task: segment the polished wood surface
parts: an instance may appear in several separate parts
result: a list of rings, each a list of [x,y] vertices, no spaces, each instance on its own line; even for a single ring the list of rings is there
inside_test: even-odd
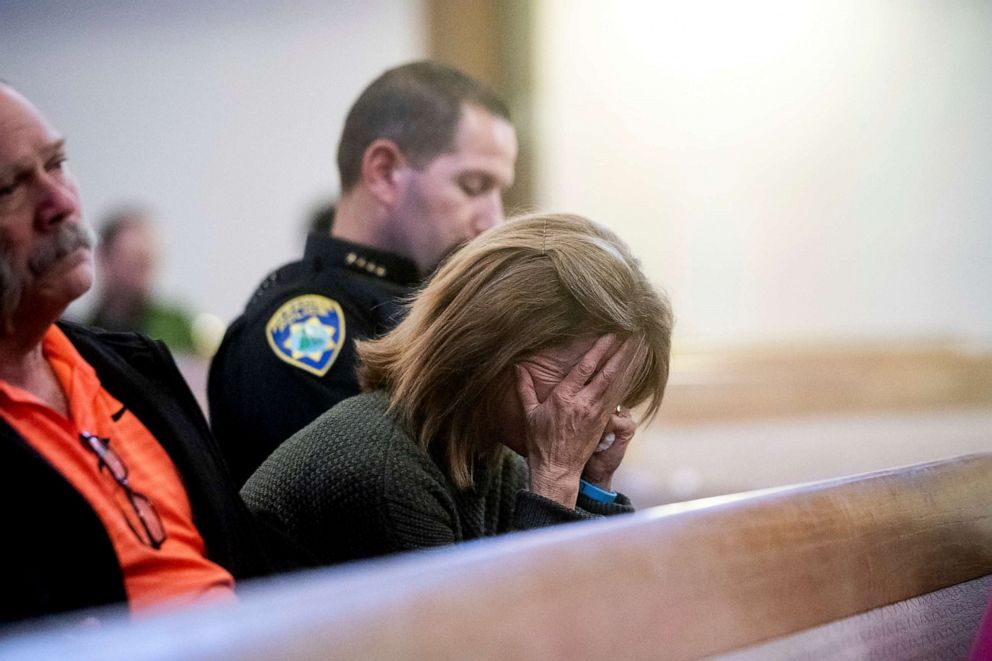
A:
[[[992,408],[992,350],[988,347],[949,342],[851,344],[835,343],[783,344],[772,347],[678,350],[673,358],[671,376],[657,424],[693,424],[841,413],[848,414],[881,411],[918,411],[957,407]]]
[[[657,508],[626,517],[517,534],[413,556],[293,576],[249,590],[240,605],[178,614],[123,628],[110,624],[67,641],[48,634],[0,646],[0,656],[24,651],[48,657],[97,658],[140,657],[286,659],[515,659],[692,658],[729,652],[992,574],[992,454],[982,454],[827,482]]]
[[[820,626],[729,654],[715,657],[714,661],[765,661],[772,658],[777,661],[840,660],[904,661],[961,660],[968,658],[992,592],[992,575],[981,578]]]

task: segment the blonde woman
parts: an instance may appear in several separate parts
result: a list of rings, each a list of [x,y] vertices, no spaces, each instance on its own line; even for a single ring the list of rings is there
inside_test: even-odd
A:
[[[626,245],[611,230],[576,215],[532,215],[508,222],[481,235],[452,256],[412,302],[405,320],[384,338],[359,344],[361,395],[340,403],[280,446],[245,485],[242,494],[252,510],[306,551],[317,565],[441,545],[518,530],[633,511],[628,499],[612,490],[612,478],[636,429],[628,408],[641,405],[648,420],[660,406],[668,374],[672,313],[666,299],[652,288]]]

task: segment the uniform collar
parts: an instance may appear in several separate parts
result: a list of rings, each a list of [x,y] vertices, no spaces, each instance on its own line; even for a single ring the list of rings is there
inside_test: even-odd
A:
[[[307,238],[304,258],[332,266],[343,268],[404,286],[417,285],[421,280],[415,264],[411,260],[396,254],[353,243],[325,235],[310,233]]]

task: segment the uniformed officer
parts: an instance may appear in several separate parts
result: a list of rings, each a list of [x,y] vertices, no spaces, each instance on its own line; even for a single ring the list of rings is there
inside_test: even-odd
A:
[[[354,340],[377,336],[394,327],[402,313],[400,302],[450,251],[503,220],[502,193],[513,183],[517,144],[506,106],[494,92],[457,70],[432,62],[417,62],[388,70],[365,89],[348,113],[338,150],[341,194],[330,235],[309,235],[303,259],[280,268],[265,279],[227,333],[211,366],[208,393],[212,425],[236,480],[243,483],[281,442],[338,402],[359,392],[355,371]]]

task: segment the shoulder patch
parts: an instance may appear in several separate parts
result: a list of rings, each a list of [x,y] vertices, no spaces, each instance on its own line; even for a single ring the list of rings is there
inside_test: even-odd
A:
[[[336,360],[345,341],[345,320],[341,307],[335,300],[320,295],[310,294],[293,298],[278,308],[266,324],[266,337],[270,346],[278,358],[295,367],[319,376],[325,375]]]

